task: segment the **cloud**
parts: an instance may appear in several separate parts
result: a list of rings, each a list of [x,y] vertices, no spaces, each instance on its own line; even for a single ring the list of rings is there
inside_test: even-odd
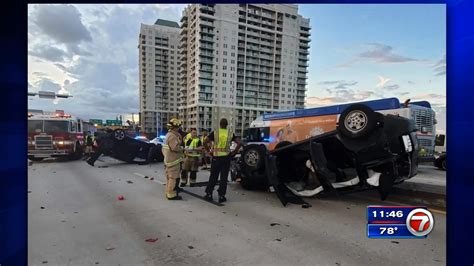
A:
[[[386,78],[382,76],[377,77],[379,78],[379,84],[378,82],[377,87],[380,87],[381,88],[385,86],[385,84],[391,80],[391,78]]]
[[[419,100],[436,99],[445,99],[446,97],[445,95],[433,93],[426,93],[424,94],[419,94],[412,97],[411,99],[415,100]]]
[[[83,24],[81,18],[81,14],[74,5],[37,5],[34,11],[33,11],[31,19],[43,33],[60,43],[69,44],[79,44],[80,42],[93,40],[90,33]]]
[[[395,90],[396,90],[400,88],[400,86],[396,84],[391,85],[385,86],[381,89],[392,91]]]
[[[45,59],[49,61],[58,62],[63,62],[68,55],[67,54],[64,50],[51,46],[37,46],[28,52],[30,53],[28,54],[35,56],[39,58]]]
[[[46,110],[63,109],[73,114],[86,119],[92,118],[107,119],[113,118],[118,114],[137,113],[139,106],[138,85],[139,81],[138,60],[139,56],[137,46],[140,27],[140,23],[152,24],[159,18],[177,21],[180,17],[183,5],[172,4],[168,5],[95,5],[52,5],[46,7],[58,10],[68,10],[75,19],[74,28],[83,30],[76,30],[78,37],[72,38],[58,29],[54,33],[50,31],[46,32],[44,20],[37,20],[45,11],[35,5],[29,17],[28,30],[28,37],[31,42],[29,47],[46,47],[51,46],[64,49],[66,55],[63,61],[52,61],[44,62],[60,70],[70,82],[54,81],[57,86],[48,89],[59,93],[68,92],[74,97],[66,99],[60,99],[53,108],[51,100],[34,98],[29,101],[29,107]],[[71,19],[59,16],[56,23],[67,25],[72,23],[62,21]],[[31,71],[40,71],[39,67],[35,68],[33,63]],[[34,57],[30,54],[29,61],[34,63]],[[55,76],[44,70],[51,77]],[[35,79],[42,78],[33,75]]]
[[[366,51],[359,54],[359,58],[365,58],[373,60],[377,63],[396,63],[413,61],[417,61],[417,59],[407,57],[397,54],[393,52],[393,47],[388,45],[377,43],[369,43],[369,50]]]
[[[407,57],[394,52],[392,46],[384,44],[378,43],[368,43],[365,51],[359,53],[355,57],[347,62],[338,65],[338,67],[342,67],[342,68],[351,66],[356,63],[363,62],[371,62],[379,64],[403,63],[415,61],[419,61],[418,59]]]
[[[324,85],[325,88],[329,93],[334,90],[345,90],[358,84],[358,82],[356,81],[334,80],[336,81],[324,81],[317,83],[320,85]]]
[[[359,91],[355,91],[350,89],[348,90],[343,90],[337,91],[330,96],[326,97],[321,97],[311,96],[306,98],[306,106],[310,107],[323,106],[327,105],[344,103],[362,101],[374,96],[378,98],[378,94],[376,92],[367,90]]]
[[[438,60],[433,66],[434,70],[436,76],[441,76],[446,75],[446,55],[443,55],[442,59]]]

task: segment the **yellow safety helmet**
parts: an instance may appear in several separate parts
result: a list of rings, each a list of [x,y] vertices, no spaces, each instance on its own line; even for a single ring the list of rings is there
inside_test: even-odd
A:
[[[168,128],[177,128],[175,127],[179,128],[182,124],[182,121],[176,118],[171,118],[167,125]]]

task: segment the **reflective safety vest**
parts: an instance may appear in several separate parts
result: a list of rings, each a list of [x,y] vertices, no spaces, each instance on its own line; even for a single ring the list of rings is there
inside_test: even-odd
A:
[[[191,135],[191,133],[189,133],[185,135],[184,140],[185,145],[188,141],[188,140],[192,138]]]
[[[214,131],[214,140],[213,151],[213,155],[218,157],[222,156],[226,156],[230,154],[230,147],[233,135],[233,132],[230,131],[230,129],[226,129],[218,128],[220,129]]]
[[[198,148],[198,144],[200,140],[197,136],[196,138],[193,138],[191,142],[186,148],[191,149],[191,150],[194,149]],[[200,152],[196,151],[189,151],[185,153],[187,154],[186,155],[190,157],[200,157]]]

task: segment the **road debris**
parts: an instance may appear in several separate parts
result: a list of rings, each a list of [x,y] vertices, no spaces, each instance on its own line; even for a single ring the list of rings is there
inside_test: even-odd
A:
[[[399,241],[391,241],[391,243],[399,244]]]
[[[144,176],[145,179],[148,179],[148,176]]]
[[[150,180],[154,180],[154,177],[150,177]]]
[[[188,246],[189,249],[194,249],[194,247],[192,246]]]
[[[39,208],[44,209],[46,208],[42,206]]]
[[[119,195],[118,197],[117,195],[117,200],[121,200],[120,201],[125,199],[123,195]]]
[[[42,264],[47,264],[49,262],[47,261],[42,261]]]
[[[98,166],[98,168],[108,168],[108,166]]]
[[[146,239],[145,242],[153,243],[159,240],[157,239],[159,238],[148,238],[150,239]]]
[[[277,238],[273,240],[276,241],[280,242],[283,241],[279,238]]]
[[[127,180],[128,185],[129,184],[133,184],[133,181]]]
[[[104,250],[110,251],[116,249],[113,247],[108,247]]]
[[[273,223],[269,224],[272,226],[281,225],[279,223]]]

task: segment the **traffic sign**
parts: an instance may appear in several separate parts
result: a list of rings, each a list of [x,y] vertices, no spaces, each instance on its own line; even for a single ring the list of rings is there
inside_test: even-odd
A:
[[[117,126],[122,124],[123,123],[119,120],[106,120],[106,125],[109,126]]]
[[[92,124],[102,125],[103,124],[103,120],[101,119],[89,119],[89,122]]]
[[[418,208],[411,211],[408,215],[406,221],[406,225],[409,232],[416,236],[421,237],[428,235],[432,230],[434,226],[434,220],[431,212],[422,208]]]

